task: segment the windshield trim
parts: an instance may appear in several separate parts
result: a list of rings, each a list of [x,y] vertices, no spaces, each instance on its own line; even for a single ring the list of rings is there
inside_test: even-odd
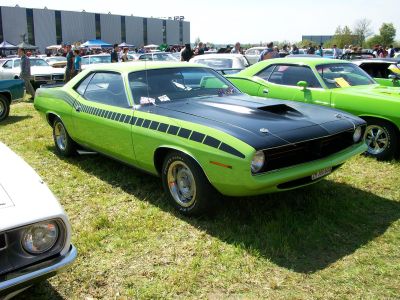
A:
[[[154,68],[144,69],[132,71],[127,74],[127,81],[129,86],[131,82],[130,79],[130,75],[135,73],[144,72],[149,72],[147,71],[153,72],[159,70],[180,70],[187,69],[206,70],[222,81],[224,83],[228,85],[228,90],[231,85],[236,92],[232,94],[235,95],[244,94],[235,85],[226,78],[213,69],[208,67],[183,66],[183,67],[180,66],[178,67]],[[196,99],[206,97],[217,97],[221,95],[217,94],[215,95],[202,95],[186,97],[166,102],[167,103],[172,103],[176,101],[191,99]],[[129,88],[129,94],[135,106],[143,106],[139,103],[136,103],[133,93],[131,88]],[[157,106],[164,103],[161,102],[153,104]]]
[[[348,62],[340,62],[338,63],[325,63],[319,64],[314,66],[316,74],[317,74],[318,78],[323,84],[326,88],[330,90],[335,89],[340,87],[330,87],[328,86],[318,70],[318,68],[322,67],[322,66],[326,67],[335,66],[344,66],[348,65],[352,66],[357,69],[364,75],[369,79],[370,79],[371,83],[367,85],[378,84],[375,80],[375,79],[370,76],[370,75],[357,65],[353,63]],[[361,86],[363,85],[353,85],[350,87],[354,87]]]

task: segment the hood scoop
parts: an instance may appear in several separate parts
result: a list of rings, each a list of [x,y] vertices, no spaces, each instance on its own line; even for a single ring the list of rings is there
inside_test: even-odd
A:
[[[291,115],[299,117],[303,115],[298,111],[291,107],[286,105],[287,104],[275,104],[277,105],[272,105],[268,106],[258,107],[258,109],[263,111],[268,112],[279,115]]]

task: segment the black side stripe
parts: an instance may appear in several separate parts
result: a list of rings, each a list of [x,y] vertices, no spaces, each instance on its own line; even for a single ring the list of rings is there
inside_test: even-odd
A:
[[[206,145],[241,158],[245,158],[245,155],[231,146],[215,138],[196,131],[194,131],[181,127],[147,119],[139,118],[119,113],[93,107],[82,104],[63,91],[52,91],[52,94],[48,96],[54,98],[54,96],[58,97],[74,108],[81,107],[81,112],[93,115],[123,123],[145,128],[176,136]]]

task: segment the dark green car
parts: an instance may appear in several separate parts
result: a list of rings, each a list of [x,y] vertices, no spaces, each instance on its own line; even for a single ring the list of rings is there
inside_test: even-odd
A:
[[[379,159],[391,159],[399,153],[400,115],[400,88],[380,85],[364,71],[353,63],[339,60],[300,57],[298,58],[287,58],[266,60],[258,63],[234,75],[228,75],[227,78],[237,86],[241,91],[250,95],[288,100],[300,101],[306,103],[322,105],[346,111],[356,115],[367,121],[368,125],[365,136],[368,147],[368,154]]]

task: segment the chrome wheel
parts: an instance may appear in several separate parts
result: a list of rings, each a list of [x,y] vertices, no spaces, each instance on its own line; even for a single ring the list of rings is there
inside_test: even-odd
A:
[[[57,121],[54,128],[55,140],[58,148],[63,151],[66,149],[67,143],[67,134],[65,129],[62,123],[58,122]]]
[[[365,135],[365,140],[368,147],[368,153],[373,154],[371,155],[376,155],[380,154],[386,150],[389,145],[389,138],[390,136],[386,128],[376,125],[371,125],[367,127]]]
[[[4,113],[5,109],[6,109],[2,101],[0,101],[0,116]]]
[[[196,194],[196,183],[192,172],[189,168],[184,162],[180,161],[175,161],[169,166],[167,174],[167,178],[168,182],[169,190],[174,199],[180,206],[185,207],[190,207],[195,202]]]

